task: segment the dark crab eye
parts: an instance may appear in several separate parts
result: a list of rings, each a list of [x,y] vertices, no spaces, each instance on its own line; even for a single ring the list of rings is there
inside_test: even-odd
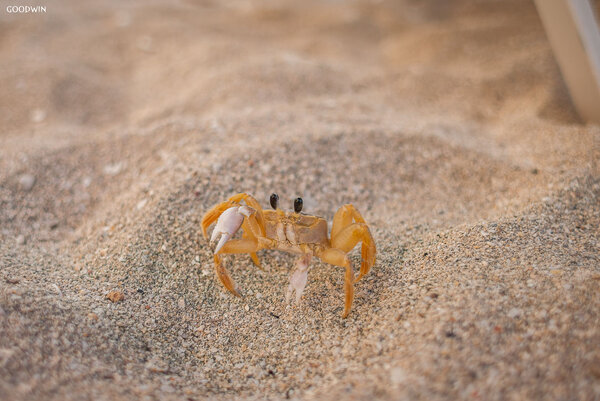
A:
[[[272,207],[272,208],[276,210],[278,205],[279,197],[276,193],[272,193],[270,196],[270,204]]]
[[[299,197],[294,200],[294,210],[296,213],[300,213],[302,210],[303,205],[303,201],[302,198]]]

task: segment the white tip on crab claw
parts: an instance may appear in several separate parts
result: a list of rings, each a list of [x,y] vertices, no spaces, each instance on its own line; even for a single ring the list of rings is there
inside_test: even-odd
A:
[[[216,225],[212,233],[210,241],[211,245],[213,243],[220,237],[219,241],[214,251],[215,255],[223,247],[228,240],[234,236],[241,226],[245,215],[247,217],[252,214],[253,210],[246,206],[234,206],[224,211],[219,217]]]
[[[219,251],[229,239],[232,236],[227,233],[223,233],[214,251],[215,254],[219,252]]]

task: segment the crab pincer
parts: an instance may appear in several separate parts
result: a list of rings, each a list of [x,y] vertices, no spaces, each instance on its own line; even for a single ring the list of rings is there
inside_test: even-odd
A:
[[[242,225],[244,217],[248,217],[254,212],[250,207],[242,205],[243,206],[233,206],[224,211],[219,217],[211,236],[210,243],[213,244],[219,237],[219,240],[213,252],[217,254],[229,239],[233,237]]]

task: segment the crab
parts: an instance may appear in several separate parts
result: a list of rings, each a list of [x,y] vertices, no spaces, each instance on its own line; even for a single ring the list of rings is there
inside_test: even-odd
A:
[[[309,267],[312,257],[316,257],[327,263],[344,268],[345,303],[342,317],[346,318],[350,312],[354,296],[354,284],[367,274],[376,261],[376,247],[368,226],[358,210],[351,204],[343,205],[334,215],[330,237],[329,238],[327,221],[323,218],[302,213],[303,201],[300,197],[294,200],[294,212],[278,209],[279,196],[275,194],[270,195],[270,204],[274,210],[263,210],[256,199],[247,193],[240,193],[217,205],[204,214],[201,223],[203,237],[208,239],[207,229],[216,222],[209,244],[217,243],[214,249],[215,273],[226,289],[236,296],[241,296],[234,282],[223,264],[222,255],[248,253],[257,267],[262,268],[256,252],[262,249],[273,249],[300,255],[290,276],[290,281],[286,294],[287,302],[295,294],[295,303],[299,302],[307,282]],[[361,241],[361,265],[358,275],[355,276],[348,253]],[[243,236],[238,239],[232,238],[241,227]]]

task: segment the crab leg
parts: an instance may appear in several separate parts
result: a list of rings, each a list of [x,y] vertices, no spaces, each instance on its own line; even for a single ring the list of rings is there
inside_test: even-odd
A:
[[[243,231],[242,238],[249,239],[256,239],[255,235],[253,234],[253,230],[250,225],[251,223],[248,221],[251,219],[246,219],[242,224],[242,229]],[[259,269],[263,270],[257,255],[256,252],[250,252],[250,256],[253,262]]]
[[[292,295],[295,291],[295,302],[298,303],[299,302],[307,282],[308,273],[309,265],[312,255],[310,254],[304,254],[297,260],[295,269],[294,270],[290,277],[290,283],[287,290],[286,295],[286,302],[290,302],[289,301]]]
[[[341,207],[334,216],[331,234],[331,239],[332,247],[339,249],[346,253],[353,249],[360,240],[362,242],[361,251],[362,262],[359,274],[354,281],[357,282],[366,274],[375,263],[376,251],[375,243],[368,227],[364,219],[352,204],[348,204]]]
[[[224,212],[228,209],[235,206],[239,206],[240,205],[230,201],[225,201],[215,206],[205,213],[201,221],[201,226],[203,235],[206,240],[208,237],[207,230],[209,226],[215,222],[220,216]]]
[[[234,296],[242,297],[237,290],[234,282],[223,265],[222,264],[222,260],[221,255],[214,255],[215,267],[215,272],[217,276],[226,289],[230,291]]]
[[[355,282],[359,281],[363,276],[369,272],[370,268],[374,265],[376,250],[374,242],[367,225],[363,223],[354,223],[342,229],[331,241],[333,247],[339,249],[346,253],[350,252],[356,245],[360,241],[362,241],[361,254],[362,261],[359,274],[355,280]]]
[[[366,223],[364,219],[352,204],[346,204],[339,208],[335,214],[333,220],[331,234],[332,238],[339,233],[343,229],[347,226],[351,224],[355,221],[359,223]]]
[[[228,241],[216,254],[229,254],[252,253],[258,251],[260,248],[259,242],[255,239],[241,239],[236,239]]]
[[[215,266],[215,271],[217,276],[228,291],[237,296],[241,296],[240,295],[233,280],[229,275],[222,263],[222,254],[249,253],[256,252],[259,248],[258,242],[254,239],[241,239],[237,240],[228,240],[214,256]]]
[[[323,262],[346,268],[344,285],[345,291],[345,305],[342,318],[346,318],[350,312],[354,296],[354,287],[353,289],[354,275],[350,260],[344,252],[338,249],[333,248],[329,248],[318,253],[317,255]]]

